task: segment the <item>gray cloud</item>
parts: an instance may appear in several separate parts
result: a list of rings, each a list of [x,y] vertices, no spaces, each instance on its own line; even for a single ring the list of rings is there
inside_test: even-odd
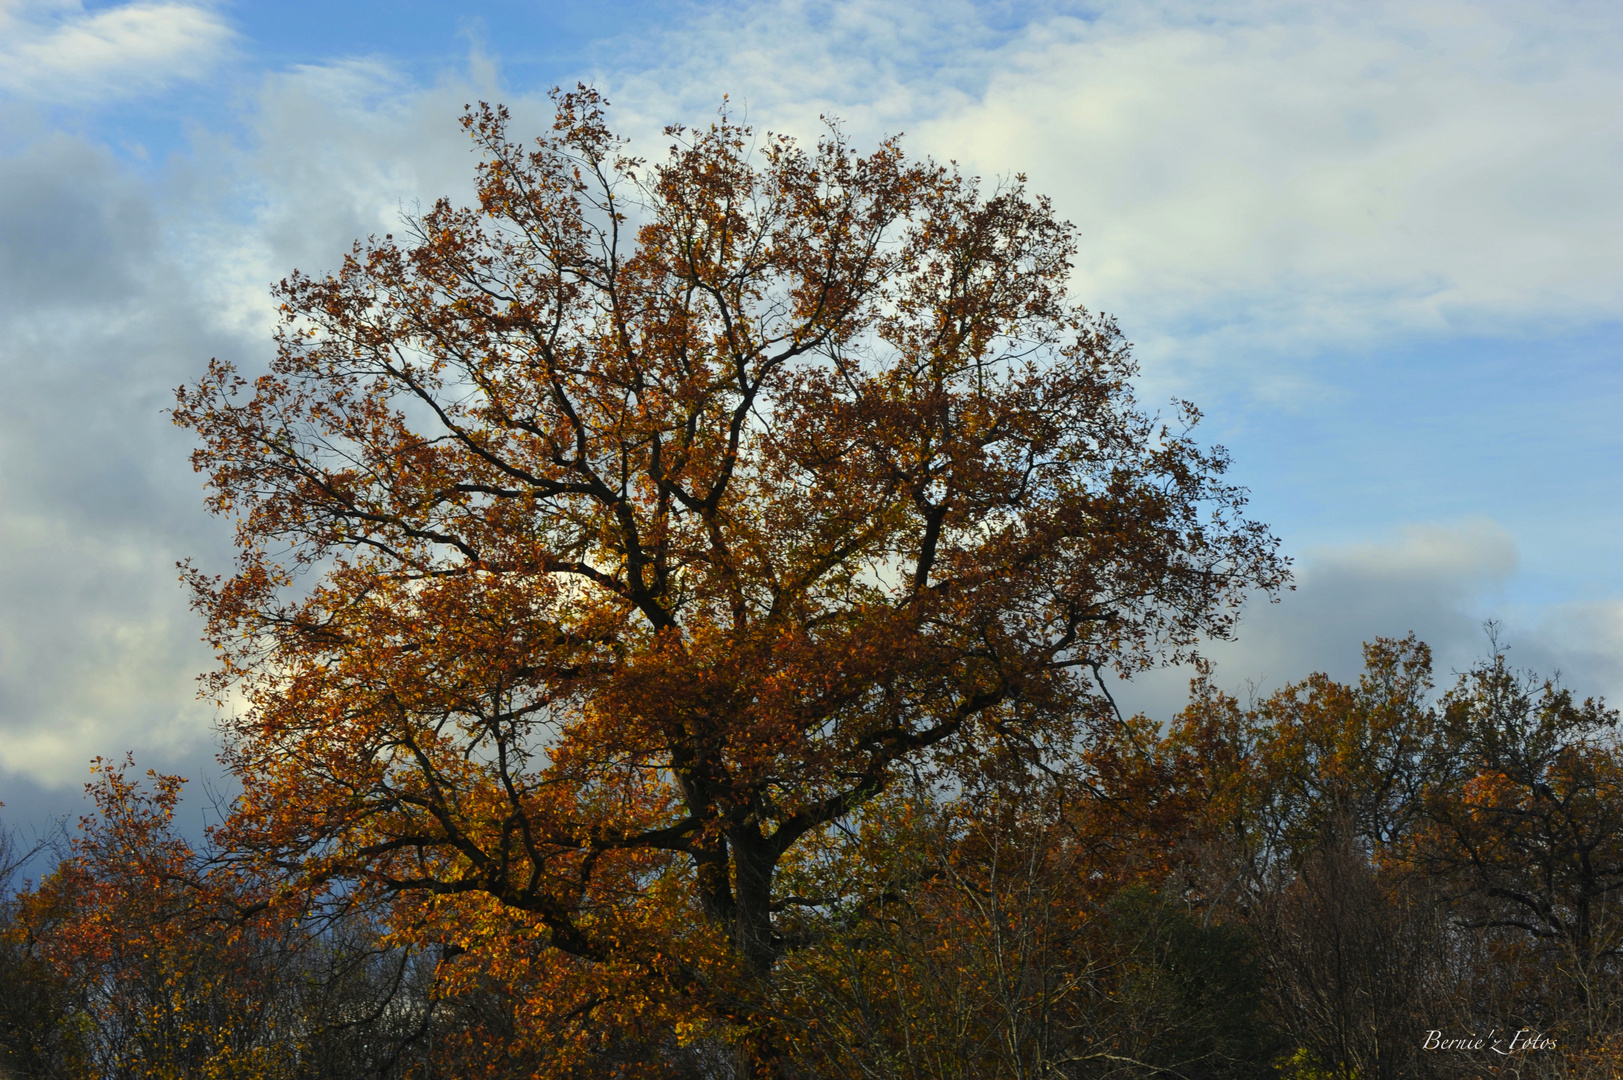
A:
[[[1346,679],[1362,668],[1361,643],[1377,636],[1401,636],[1411,630],[1432,644],[1442,665],[1462,666],[1480,651],[1481,624],[1494,593],[1510,580],[1517,567],[1517,547],[1511,535],[1494,521],[1480,519],[1447,525],[1408,525],[1390,540],[1307,551],[1298,588],[1275,605],[1255,607],[1235,643],[1212,652],[1220,667],[1274,685],[1320,669]]]
[[[126,299],[139,290],[157,243],[156,220],[144,193],[119,176],[108,151],[62,134],[27,146],[16,156],[0,159],[0,318],[26,328],[29,315]]]
[[[1232,693],[1267,692],[1320,671],[1345,682],[1355,680],[1363,668],[1361,644],[1379,637],[1401,637],[1411,631],[1432,647],[1438,687],[1450,686],[1455,675],[1483,659],[1489,647],[1483,624],[1494,619],[1515,664],[1550,675],[1557,673],[1581,696],[1600,695],[1623,701],[1623,605],[1615,603],[1524,607],[1506,602],[1503,591],[1518,570],[1517,544],[1508,532],[1492,520],[1474,519],[1460,522],[1409,525],[1383,541],[1317,548],[1303,554],[1295,588],[1273,605],[1258,599],[1245,611],[1235,641],[1212,643],[1203,652],[1213,661],[1216,685]],[[1165,719],[1187,701],[1188,669],[1161,669],[1122,686],[1116,695],[1124,708]]]
[[[143,763],[197,772],[212,768],[212,715],[194,700],[192,679],[210,660],[176,578],[174,562],[190,553],[221,555],[222,533],[200,513],[200,486],[186,463],[187,443],[163,413],[176,385],[231,339],[212,326],[165,241],[161,206],[150,187],[131,177],[101,148],[57,134],[0,160],[0,796],[8,822],[35,822],[71,809],[89,758],[135,750]]]
[[[194,677],[213,664],[173,565],[189,555],[216,572],[230,565],[227,527],[203,513],[201,480],[189,468],[190,441],[166,418],[176,385],[196,379],[210,356],[228,357],[253,371],[268,357],[274,310],[268,286],[296,266],[319,272],[333,267],[354,237],[398,228],[402,209],[447,189],[470,195],[471,158],[454,118],[478,90],[463,85],[410,88],[383,65],[359,62],[296,69],[268,79],[242,140],[200,133],[194,154],[148,180],[136,177],[104,148],[70,136],[19,130],[13,152],[0,158],[0,793],[4,822],[26,825],[76,812],[89,758],[135,752],[138,765],[218,779],[213,710],[194,699]]]

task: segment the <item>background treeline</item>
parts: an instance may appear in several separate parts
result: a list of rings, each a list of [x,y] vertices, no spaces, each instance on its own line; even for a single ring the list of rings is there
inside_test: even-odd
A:
[[[1141,717],[1105,723],[1064,772],[1036,766],[1018,742],[971,769],[958,762],[944,774],[972,777],[947,790],[925,771],[872,802],[804,865],[805,886],[784,903],[790,950],[769,984],[792,1075],[847,1078],[1252,1077],[1612,1077],[1623,1064],[1623,907],[1623,759],[1614,712],[1513,667],[1501,651],[1436,695],[1427,647],[1411,637],[1366,646],[1366,673],[1352,686],[1318,674],[1258,701],[1240,701],[1198,679],[1189,706],[1165,726]],[[536,1045],[574,1037],[591,1046],[582,1068],[609,1078],[656,1060],[670,1077],[731,1077],[737,1057],[703,1031],[604,1030],[605,1003],[592,1001],[590,1031],[567,1009],[537,1017],[524,981],[540,945],[517,934],[507,969],[459,975],[454,937],[424,947],[422,928],[393,925],[357,905],[290,910],[263,872],[246,877],[230,850],[193,848],[172,827],[180,780],[98,764],[91,790],[96,803],[43,881],[8,885],[0,959],[0,1069],[6,1077],[515,1077],[537,1075]],[[1482,1049],[1425,1049],[1428,1040],[1481,1040]]]

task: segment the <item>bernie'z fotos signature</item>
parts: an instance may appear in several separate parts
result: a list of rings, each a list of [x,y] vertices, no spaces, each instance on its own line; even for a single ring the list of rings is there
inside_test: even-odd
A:
[[[1458,1038],[1444,1038],[1441,1030],[1428,1030],[1422,1046],[1424,1050],[1454,1051],[1467,1052],[1487,1050],[1505,1056],[1522,1052],[1540,1050],[1553,1050],[1557,1048],[1556,1041],[1531,1029],[1518,1029],[1507,1041],[1502,1037],[1496,1037],[1496,1030],[1491,1030],[1485,1038],[1474,1034]]]

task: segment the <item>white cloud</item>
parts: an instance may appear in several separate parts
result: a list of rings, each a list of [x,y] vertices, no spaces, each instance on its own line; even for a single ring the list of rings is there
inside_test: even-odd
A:
[[[1587,24],[1562,26],[1561,60],[1553,63],[1528,41],[1512,12],[1407,5],[1325,17],[1209,23],[1106,18],[1090,23],[1060,19],[1018,47],[977,104],[929,124],[924,137],[988,169],[1025,168],[1079,225],[1083,248],[1077,273],[1080,290],[1155,316],[1158,325],[1239,317],[1247,337],[1315,344],[1393,330],[1497,329],[1529,317],[1605,318],[1623,311],[1623,191],[1614,181],[1623,163],[1623,64],[1593,50]]]
[[[1623,13],[1609,5],[1424,2],[1357,4],[1106,2],[1082,16],[1049,11],[1013,28],[996,24],[989,8],[789,1],[724,8],[669,35],[643,54],[640,70],[609,69],[609,87],[641,112],[701,117],[727,91],[761,124],[806,133],[821,110],[842,113],[862,137],[905,127],[910,145],[991,176],[1023,170],[1079,228],[1076,288],[1086,303],[1117,313],[1150,354],[1221,357],[1228,374],[1240,362],[1427,334],[1516,332],[1528,325],[1574,325],[1623,315],[1623,67]]]
[[[212,70],[229,49],[234,34],[219,15],[205,7],[187,3],[137,2],[88,12],[77,0],[16,0],[0,7],[0,91],[27,98],[81,104],[151,91],[175,82],[202,78]]]
[[[260,351],[269,344],[274,312],[268,289],[293,269],[317,274],[334,270],[353,240],[399,231],[403,216],[445,194],[464,204],[474,199],[472,144],[457,122],[465,103],[503,97],[495,88],[451,80],[427,87],[416,85],[385,63],[374,59],[351,59],[320,65],[302,65],[265,77],[242,132],[197,135],[191,162],[173,176],[167,200],[177,209],[168,233],[184,264],[210,268],[191,282],[213,317]],[[524,119],[514,126],[519,134],[543,130],[542,116],[531,99],[509,100]]]

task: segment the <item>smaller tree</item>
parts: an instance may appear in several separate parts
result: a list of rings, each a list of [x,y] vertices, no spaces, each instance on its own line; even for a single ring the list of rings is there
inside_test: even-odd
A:
[[[1259,944],[1273,1016],[1301,1048],[1303,1061],[1336,1077],[1404,1077],[1418,1074],[1416,1020],[1426,994],[1436,989],[1438,917],[1408,893],[1399,854],[1413,832],[1428,773],[1436,719],[1430,701],[1430,650],[1413,637],[1378,640],[1365,646],[1365,670],[1356,684],[1344,684],[1317,672],[1248,706],[1214,688],[1204,675],[1193,684],[1192,701],[1161,740],[1146,742],[1143,771],[1160,777],[1158,801],[1187,815],[1177,837],[1188,855],[1183,879],[1208,919],[1247,926]]]
[[[239,917],[250,897],[226,888],[224,875],[205,882],[201,857],[173,828],[173,816],[183,779],[149,772],[150,787],[128,778],[125,769],[97,759],[89,790],[96,813],[82,817],[64,858],[37,888],[18,896],[13,933],[28,960],[66,990],[73,1027],[80,1031],[89,1074],[107,1078],[184,1077],[211,1080],[258,1080],[283,1073],[296,1046],[279,1027],[285,997],[275,984],[279,929],[267,919]]]
[[[1280,875],[1270,889],[1256,893],[1246,922],[1256,934],[1267,971],[1268,995],[1282,1026],[1291,1031],[1303,1051],[1300,1060],[1339,1080],[1404,1080],[1433,1075],[1438,1056],[1422,1053],[1423,1032],[1459,1017],[1454,982],[1459,976],[1446,910],[1433,904],[1431,895],[1378,864],[1348,823],[1331,822],[1315,848],[1302,852],[1289,873]]]
[[[1605,1036],[1623,1022],[1619,995],[1623,956],[1623,748],[1617,736],[1618,713],[1596,699],[1579,702],[1555,681],[1512,669],[1504,652],[1496,648],[1492,658],[1463,675],[1443,700],[1441,728],[1433,750],[1434,777],[1424,804],[1427,827],[1417,835],[1412,856],[1416,865],[1446,884],[1462,918],[1471,927],[1519,931],[1542,945],[1546,960],[1560,972],[1569,1000],[1531,1019],[1578,1021],[1572,1033],[1584,1039]]]
[[[1276,1048],[1261,1014],[1261,988],[1248,934],[1236,927],[1210,924],[1150,886],[1162,866],[1154,853],[1135,858],[1116,831],[1123,822],[1112,809],[1061,776],[1024,776],[1013,768],[993,782],[944,803],[921,794],[864,826],[894,850],[891,875],[872,889],[860,909],[831,912],[832,927],[787,961],[782,990],[803,1075],[904,1080],[974,1080],[1010,1077],[1250,1077],[1266,1067]]]
[[[15,889],[15,875],[42,847],[26,850],[15,833],[0,828],[0,1075],[17,1080],[65,1080],[90,1074],[86,1046],[70,986],[37,955],[28,924],[19,918],[19,896]]]

